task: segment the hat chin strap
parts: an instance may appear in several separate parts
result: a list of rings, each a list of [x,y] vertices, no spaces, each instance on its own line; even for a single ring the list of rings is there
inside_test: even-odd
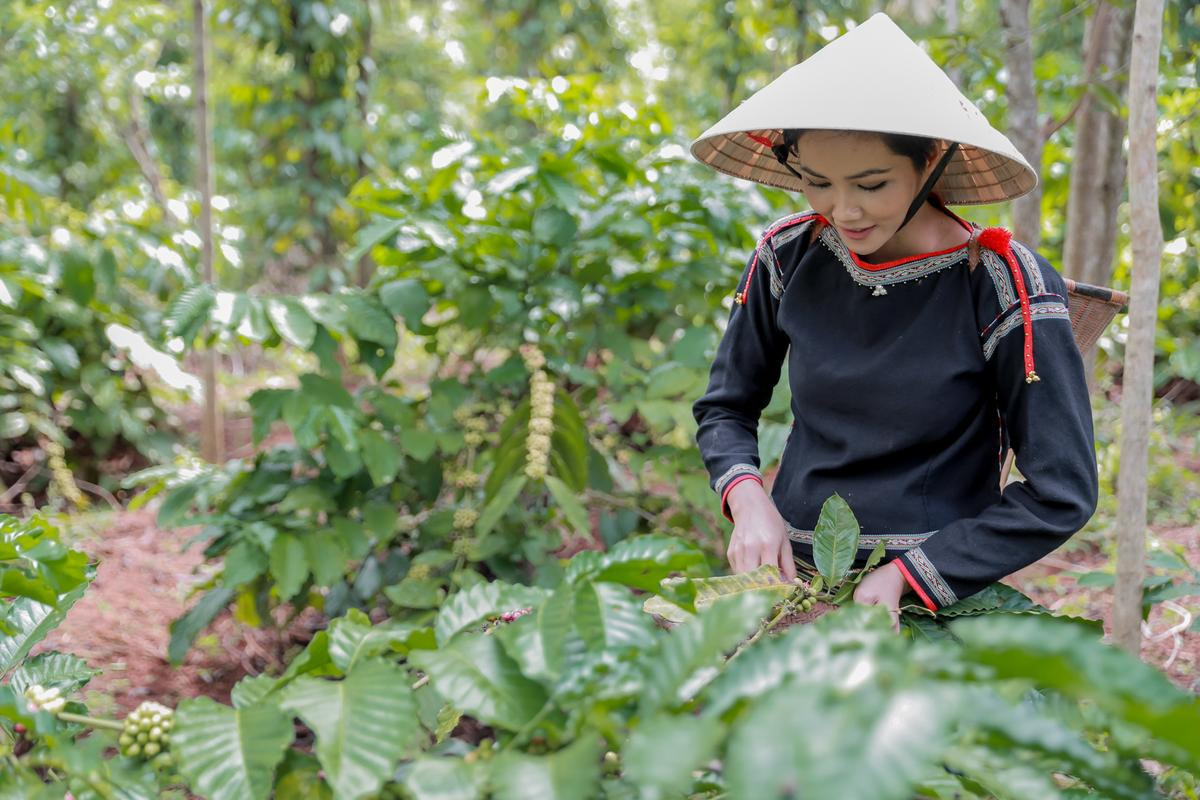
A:
[[[925,203],[934,186],[948,166],[959,147],[958,142],[951,142],[936,166],[911,204],[903,221],[896,231],[903,228],[916,214]],[[786,143],[772,145],[771,149],[778,161],[796,177],[803,180],[803,176],[789,164],[787,159],[789,148]]]
[[[903,221],[897,231],[903,228],[916,214],[924,204],[936,183],[949,164],[959,147],[958,142],[951,142],[936,166],[911,204]]]

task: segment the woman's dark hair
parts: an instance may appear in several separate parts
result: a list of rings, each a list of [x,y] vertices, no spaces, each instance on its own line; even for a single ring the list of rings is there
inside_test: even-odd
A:
[[[938,145],[937,140],[925,137],[901,134],[880,132],[878,134],[890,150],[900,156],[908,158],[918,172],[924,170],[929,162],[938,151]],[[801,135],[807,131],[803,129],[784,129],[783,134],[783,141],[789,151],[796,152],[796,146]]]

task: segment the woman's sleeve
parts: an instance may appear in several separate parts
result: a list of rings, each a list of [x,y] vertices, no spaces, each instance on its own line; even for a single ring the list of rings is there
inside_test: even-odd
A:
[[[768,236],[751,256],[740,278],[726,329],[717,350],[706,392],[692,407],[698,425],[697,442],[709,474],[711,486],[720,497],[722,512],[732,522],[726,501],[728,493],[738,482],[752,479],[761,483],[757,428],[761,412],[769,402],[780,375],[782,362],[787,350],[787,339],[777,325],[776,316],[782,283],[778,260]]]
[[[994,381],[1002,424],[1023,479],[1003,488],[1000,500],[974,517],[955,521],[895,560],[909,583],[930,610],[947,606],[1032,563],[1057,548],[1088,522],[1096,507],[1098,488],[1091,409],[1081,356],[1076,346],[1066,306],[1066,288],[1060,276],[1045,260],[1013,242],[1013,248],[1028,292],[1034,344],[1032,356],[1039,380],[1026,382],[1024,315],[1013,284],[994,258],[987,265],[991,280],[985,280],[991,313],[1000,312],[981,332],[981,347]]]

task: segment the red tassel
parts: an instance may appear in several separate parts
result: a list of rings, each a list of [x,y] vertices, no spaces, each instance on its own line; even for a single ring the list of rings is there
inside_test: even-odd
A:
[[[1005,260],[1013,276],[1014,283],[1020,300],[1023,322],[1024,344],[1024,362],[1027,384],[1041,380],[1035,370],[1033,351],[1033,340],[1032,317],[1029,299],[1023,276],[1011,247],[1011,232],[1001,227],[992,227],[984,230],[977,236],[980,245],[1002,256]]]

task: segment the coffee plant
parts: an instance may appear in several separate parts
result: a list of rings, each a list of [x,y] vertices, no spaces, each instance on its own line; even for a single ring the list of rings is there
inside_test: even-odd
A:
[[[450,597],[426,623],[389,620],[375,625],[357,609],[331,622],[280,675],[246,678],[235,687],[230,706],[205,698],[183,700],[173,712],[148,701],[122,722],[92,718],[70,696],[91,676],[31,669],[0,692],[0,727],[13,747],[0,770],[0,790],[14,796],[151,797],[185,788],[212,800],[277,797],[402,798],[790,797],[967,798],[1145,798],[1157,790],[1141,759],[1158,761],[1176,783],[1200,768],[1200,701],[1176,689],[1151,667],[1101,643],[1091,627],[991,600],[953,614],[946,640],[895,636],[879,608],[831,605],[815,622],[771,630],[782,608],[801,609],[814,596],[827,600],[862,571],[828,572],[828,562],[811,580],[785,584],[773,568],[734,578],[705,578],[704,553],[677,538],[638,535],[605,552],[582,552],[570,560],[557,587],[533,587],[499,581],[474,585]],[[668,631],[641,608],[675,607],[688,616]],[[857,542],[857,529],[829,526],[820,535],[836,549]]]
[[[0,337],[6,342],[0,360],[0,478],[6,487],[25,477],[22,490],[40,497],[48,487],[74,506],[86,502],[72,478],[72,473],[101,482],[100,461],[130,452],[129,466],[169,457],[173,444],[165,412],[151,393],[147,379],[155,367],[144,358],[155,350],[136,330],[142,327],[138,318],[126,310],[124,299],[115,289],[117,268],[112,253],[104,248],[48,250],[45,239],[14,236],[0,241]],[[29,462],[16,459],[22,451],[34,454]],[[174,364],[174,359],[158,351],[160,362]]]

